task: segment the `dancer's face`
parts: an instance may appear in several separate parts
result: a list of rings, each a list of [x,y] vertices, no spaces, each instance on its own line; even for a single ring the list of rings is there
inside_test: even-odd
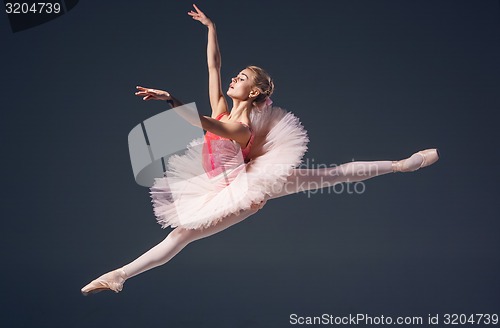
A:
[[[241,101],[247,100],[251,98],[255,98],[259,93],[258,89],[255,86],[253,82],[254,80],[254,73],[248,69],[243,69],[236,77],[232,78],[227,93],[228,96],[234,99],[243,100]]]

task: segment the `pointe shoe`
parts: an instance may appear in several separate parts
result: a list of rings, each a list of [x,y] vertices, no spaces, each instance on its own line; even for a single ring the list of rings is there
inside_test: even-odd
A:
[[[408,163],[409,158],[404,160],[396,161],[392,161],[392,172],[411,172],[427,166],[429,166],[436,162],[439,158],[439,154],[437,149],[426,149],[413,154],[410,158],[417,154],[422,157],[422,161],[420,165],[413,165],[410,163]]]
[[[106,290],[111,290],[117,293],[123,289],[123,284],[126,279],[126,274],[124,270],[120,268],[105,274],[94,280],[82,288],[81,291],[84,296]]]

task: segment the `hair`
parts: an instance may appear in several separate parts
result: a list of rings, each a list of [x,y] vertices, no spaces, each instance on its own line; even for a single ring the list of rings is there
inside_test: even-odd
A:
[[[264,101],[266,98],[271,96],[274,90],[274,84],[272,79],[268,73],[263,69],[259,67],[255,66],[247,66],[246,68],[250,70],[254,73],[253,81],[256,87],[260,90],[260,94],[258,95],[254,101],[254,103],[258,104]]]

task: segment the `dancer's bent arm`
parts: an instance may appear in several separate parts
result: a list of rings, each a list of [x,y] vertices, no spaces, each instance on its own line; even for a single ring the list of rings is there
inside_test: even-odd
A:
[[[244,148],[247,144],[251,136],[251,132],[248,127],[239,123],[234,123],[222,122],[217,120],[210,117],[200,115],[200,121],[203,129],[211,132],[222,137],[230,139],[235,141],[239,143]]]
[[[191,10],[188,14],[194,19],[199,21],[208,28],[207,59],[209,78],[209,96],[212,113],[211,117],[214,118],[228,110],[228,104],[223,94],[221,82],[221,56],[218,44],[215,24],[195,5],[193,4],[196,12]]]

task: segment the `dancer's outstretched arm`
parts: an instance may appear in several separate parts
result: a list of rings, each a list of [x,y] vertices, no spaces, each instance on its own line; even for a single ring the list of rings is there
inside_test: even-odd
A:
[[[196,11],[191,10],[188,14],[194,19],[199,21],[208,28],[207,56],[207,60],[209,76],[209,97],[212,110],[212,118],[215,118],[222,113],[227,112],[228,108],[227,102],[223,94],[221,83],[221,56],[217,40],[216,28],[214,24],[196,5],[192,4]]]
[[[146,101],[151,100],[161,100],[166,101],[170,104],[172,108],[180,106],[182,106],[184,103],[179,100],[166,91],[156,89],[148,88],[140,86],[136,86],[136,87],[138,91],[134,94],[141,97]]]

